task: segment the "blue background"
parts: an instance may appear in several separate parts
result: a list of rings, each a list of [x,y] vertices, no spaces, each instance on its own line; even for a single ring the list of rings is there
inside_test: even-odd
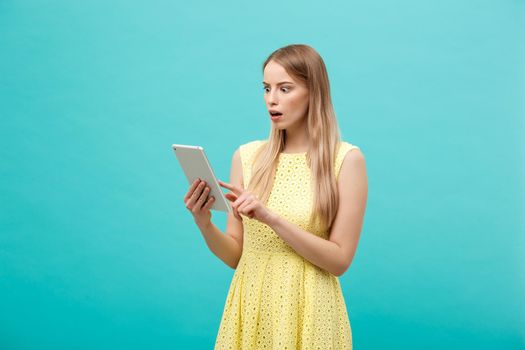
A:
[[[524,149],[525,119],[525,1],[345,1],[320,3],[311,1],[221,2],[125,1],[0,1],[0,349],[212,349],[233,271],[210,252],[182,201],[188,187],[170,144],[202,144],[219,178],[228,181],[232,154],[241,143],[267,137],[270,125],[263,99],[261,64],[272,51],[287,44],[304,43],[313,46],[325,60],[331,82],[333,101],[344,140],[360,146],[368,162],[369,198],[361,240],[354,262],[341,280],[352,326],[355,349],[525,349],[525,184]],[[214,224],[225,229],[225,213],[213,211]]]

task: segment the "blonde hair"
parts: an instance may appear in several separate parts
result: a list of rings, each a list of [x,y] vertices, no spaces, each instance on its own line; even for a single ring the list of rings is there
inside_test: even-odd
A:
[[[308,45],[294,44],[277,49],[265,60],[262,67],[263,71],[269,62],[273,61],[281,65],[291,77],[305,84],[308,90],[309,100],[306,123],[309,142],[307,154],[307,163],[311,171],[312,189],[314,196],[313,210],[310,219],[310,226],[316,218],[319,218],[322,229],[330,229],[337,212],[339,201],[336,176],[334,172],[335,157],[340,143],[340,133],[331,100],[329,81],[327,71],[324,63],[317,51]],[[272,123],[268,142],[257,150],[252,170],[252,176],[247,188],[258,195],[262,203],[267,204],[275,175],[279,154],[283,151],[286,139],[286,131],[277,129]]]

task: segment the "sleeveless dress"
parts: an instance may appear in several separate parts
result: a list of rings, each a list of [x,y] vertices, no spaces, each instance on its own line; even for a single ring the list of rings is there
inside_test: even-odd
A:
[[[255,219],[243,216],[243,225],[244,233],[242,254],[232,278],[215,344],[215,350],[222,349],[352,349],[352,337],[350,324],[341,288],[337,277],[311,263],[297,253],[268,226]],[[313,206],[313,194],[310,188],[311,175],[307,165],[306,152],[301,153],[281,153],[267,207],[288,221],[315,235],[328,239],[329,232],[321,232],[317,219],[312,227],[308,226],[310,211]],[[249,183],[255,151],[267,141],[257,140],[241,145],[239,149],[245,187]],[[344,141],[340,143],[335,162],[335,174],[338,174],[346,152],[358,147]]]

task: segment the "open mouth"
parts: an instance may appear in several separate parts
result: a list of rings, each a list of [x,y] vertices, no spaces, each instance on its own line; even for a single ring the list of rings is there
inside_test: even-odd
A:
[[[281,116],[282,114],[283,113],[279,112],[270,111],[270,115],[274,117]]]

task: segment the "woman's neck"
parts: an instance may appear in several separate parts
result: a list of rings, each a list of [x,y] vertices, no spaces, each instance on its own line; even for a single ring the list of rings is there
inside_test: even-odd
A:
[[[299,153],[308,151],[309,144],[307,136],[306,127],[302,125],[294,130],[286,130],[285,143],[284,147],[283,152],[288,153]]]

